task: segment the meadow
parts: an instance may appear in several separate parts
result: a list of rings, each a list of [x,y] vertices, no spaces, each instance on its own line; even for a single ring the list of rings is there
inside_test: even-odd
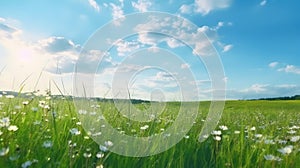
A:
[[[101,134],[92,133],[83,129],[78,117],[78,112],[75,108],[72,100],[63,97],[39,96],[33,94],[26,97],[7,95],[1,95],[0,100],[0,167],[85,167],[112,168],[121,167],[125,168],[140,167],[210,167],[291,167],[300,167],[300,100],[270,101],[262,100],[245,101],[239,100],[226,102],[222,117],[218,125],[205,142],[198,142],[198,136],[208,113],[210,102],[200,102],[199,114],[191,130],[178,144],[166,151],[157,155],[146,157],[127,157],[118,155],[107,150],[114,142],[108,142],[100,146],[90,138],[94,136],[101,136]],[[160,122],[146,123],[133,123],[130,128],[126,126],[128,119],[120,117],[113,103],[96,101],[94,108],[102,110],[105,117],[114,127],[125,134],[139,136],[147,136],[156,132],[162,132],[173,122],[177,115],[176,110],[180,107],[180,103],[169,102],[166,109],[159,117]],[[83,113],[83,115],[97,116],[97,112]],[[139,108],[145,108],[147,103],[135,104]]]

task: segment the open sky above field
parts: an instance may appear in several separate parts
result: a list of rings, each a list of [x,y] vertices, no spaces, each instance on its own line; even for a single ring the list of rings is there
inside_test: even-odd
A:
[[[72,78],[74,67],[80,51],[91,35],[98,29],[113,19],[123,18],[125,15],[139,12],[154,11],[166,12],[188,19],[199,27],[199,31],[205,33],[218,52],[224,67],[227,98],[234,99],[286,96],[300,94],[300,19],[299,10],[300,2],[293,0],[282,1],[274,0],[256,0],[248,1],[226,0],[221,1],[215,0],[189,0],[181,1],[169,0],[165,1],[151,0],[139,0],[131,1],[117,0],[111,1],[101,0],[63,0],[41,1],[31,0],[23,1],[11,0],[0,2],[0,90],[12,90],[17,91],[23,86],[25,91],[32,91],[36,89],[44,90],[49,87],[49,81],[52,80],[51,89],[54,93],[58,93],[54,81],[64,94],[72,94],[73,82]],[[192,53],[187,55],[187,50],[172,39],[163,38],[155,35],[140,34],[129,39],[117,41],[98,71],[96,77],[95,95],[111,97],[111,83],[115,70],[129,53],[145,47],[162,47],[167,48],[180,55],[187,61],[177,69],[189,69],[195,73],[195,82],[200,89],[199,99],[210,99],[210,80],[202,63],[195,59]],[[157,88],[165,93],[165,98],[169,100],[177,99],[180,93],[180,89],[170,74],[156,69],[157,70],[145,70],[134,82],[132,95],[136,98],[149,99],[149,94],[153,88]],[[122,21],[114,26],[123,28]],[[173,59],[169,60],[161,59],[172,64]],[[156,24],[148,24],[147,27],[156,26]],[[204,53],[205,48],[197,49]],[[127,67],[132,70],[137,67]],[[158,46],[157,41],[163,42]],[[93,59],[88,60],[92,63]]]

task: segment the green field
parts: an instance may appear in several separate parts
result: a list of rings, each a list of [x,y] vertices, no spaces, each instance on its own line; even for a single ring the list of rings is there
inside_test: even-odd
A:
[[[141,167],[236,167],[300,167],[300,101],[227,101],[222,117],[215,132],[205,142],[201,143],[197,140],[209,108],[210,102],[200,102],[199,113],[196,122],[188,134],[178,144],[166,151],[157,155],[139,158],[121,156],[99,148],[98,144],[89,137],[102,135],[92,135],[84,130],[77,116],[77,112],[71,100],[39,96],[32,99],[16,97],[14,98],[3,95],[0,99],[0,167],[105,167],[120,167],[124,168]],[[119,115],[112,103],[106,102],[95,102],[98,106],[94,107],[101,110],[106,119],[117,129],[128,135],[147,136],[161,131],[171,125],[177,115],[177,110],[181,103],[168,103],[166,109],[159,117],[161,122],[147,123],[132,123],[128,126],[128,119]],[[147,103],[137,104],[138,108],[146,108]],[[146,124],[150,127],[144,130],[140,128]],[[109,142],[105,146],[114,145]],[[97,115],[89,112],[87,115]]]

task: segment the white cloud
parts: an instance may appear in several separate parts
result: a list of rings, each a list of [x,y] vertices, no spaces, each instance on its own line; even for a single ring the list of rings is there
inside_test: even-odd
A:
[[[125,56],[126,53],[129,53],[134,51],[140,48],[140,44],[139,46],[138,42],[136,42],[126,41],[121,39],[114,45],[116,45],[119,57],[120,56]]]
[[[265,6],[267,4],[267,0],[264,0],[260,2],[260,6]]]
[[[181,65],[181,69],[189,69],[190,67],[191,66],[187,63],[185,63]]]
[[[280,63],[276,62],[271,62],[271,64],[270,62],[268,66],[271,68],[274,68]]]
[[[278,71],[283,71],[287,73],[289,73],[300,74],[300,68],[293,65],[287,65],[283,68],[278,69]]]
[[[223,47],[223,51],[221,52],[227,52],[233,48],[233,45],[229,44],[230,45],[226,45]]]
[[[149,7],[151,7],[152,3],[150,1],[146,0],[139,0],[136,2],[132,2],[132,7],[133,7],[140,12],[147,12]]]
[[[123,8],[122,10],[122,6],[115,5],[114,3],[110,3],[110,5],[112,8],[112,16],[115,21],[114,20],[115,25],[119,26],[121,25],[121,21],[125,18]]]
[[[193,4],[185,5],[187,4],[182,5],[180,8],[181,13],[190,13],[187,11],[192,11],[196,13],[202,13],[200,14],[205,15],[207,14],[213,10],[225,8],[227,8],[230,6],[231,2],[231,0],[195,0]]]
[[[181,6],[179,10],[180,10],[180,13],[186,14],[190,14],[192,11],[192,5],[187,5],[185,4]]]
[[[98,12],[100,11],[100,7],[99,6],[95,0],[88,0],[89,4]]]
[[[211,55],[215,50],[211,47],[212,43],[218,42],[218,28],[222,27],[224,24],[223,22],[219,22],[217,26],[213,27],[205,26],[196,29],[196,27],[193,28],[187,24],[186,21],[168,18],[162,19],[153,17],[148,19],[146,23],[137,25],[135,29],[139,32],[143,32],[147,31],[154,32],[161,32],[166,34],[170,34],[174,35],[173,39],[169,37],[164,37],[164,38],[156,36],[150,35],[146,33],[139,33],[139,41],[143,44],[152,45],[156,45],[162,42],[166,42],[170,48],[174,48],[184,46],[179,41],[174,39],[179,39],[186,43],[185,45],[190,45],[193,49],[193,53],[202,56],[206,56]],[[227,51],[233,47],[230,45],[225,48]],[[192,33],[192,28],[194,31]],[[222,47],[223,50],[223,46]]]
[[[300,93],[300,87],[299,85],[291,84],[282,84],[278,85],[264,84],[253,84],[248,88],[240,90],[227,90],[227,94],[226,97],[228,97],[230,99],[238,99],[242,98],[245,99],[264,98],[273,97],[292,96]]]
[[[40,40],[39,42],[42,47],[47,51],[53,53],[61,52],[66,51],[73,50],[80,46],[76,46],[71,40],[66,39],[63,37],[48,37],[50,38]]]

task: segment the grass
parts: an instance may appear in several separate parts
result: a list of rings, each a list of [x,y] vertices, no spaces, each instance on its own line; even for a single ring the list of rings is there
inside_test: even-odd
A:
[[[173,147],[166,151],[157,155],[146,157],[129,157],[121,156],[99,148],[99,145],[89,137],[94,136],[102,136],[86,132],[82,127],[82,123],[78,119],[78,114],[71,100],[63,99],[54,99],[50,97],[36,96],[29,98],[8,98],[4,95],[0,100],[0,167],[44,167],[131,167],[231,167],[300,167],[300,159],[299,154],[300,146],[299,142],[300,130],[300,101],[227,101],[222,117],[216,130],[220,131],[222,135],[211,135],[204,143],[199,143],[197,140],[209,108],[210,102],[200,102],[199,114],[194,125],[187,135]],[[167,103],[165,111],[159,117],[160,122],[150,122],[142,123],[131,121],[119,114],[113,104],[108,102],[94,102],[97,109],[102,111],[104,116],[110,124],[123,133],[133,136],[148,136],[155,133],[163,132],[162,128],[166,128],[173,124],[177,114],[180,103]],[[135,105],[140,109],[146,108],[150,105],[145,103]],[[139,129],[146,125],[150,126],[144,132]],[[88,113],[83,115],[98,115]],[[215,140],[217,136],[222,140]]]

